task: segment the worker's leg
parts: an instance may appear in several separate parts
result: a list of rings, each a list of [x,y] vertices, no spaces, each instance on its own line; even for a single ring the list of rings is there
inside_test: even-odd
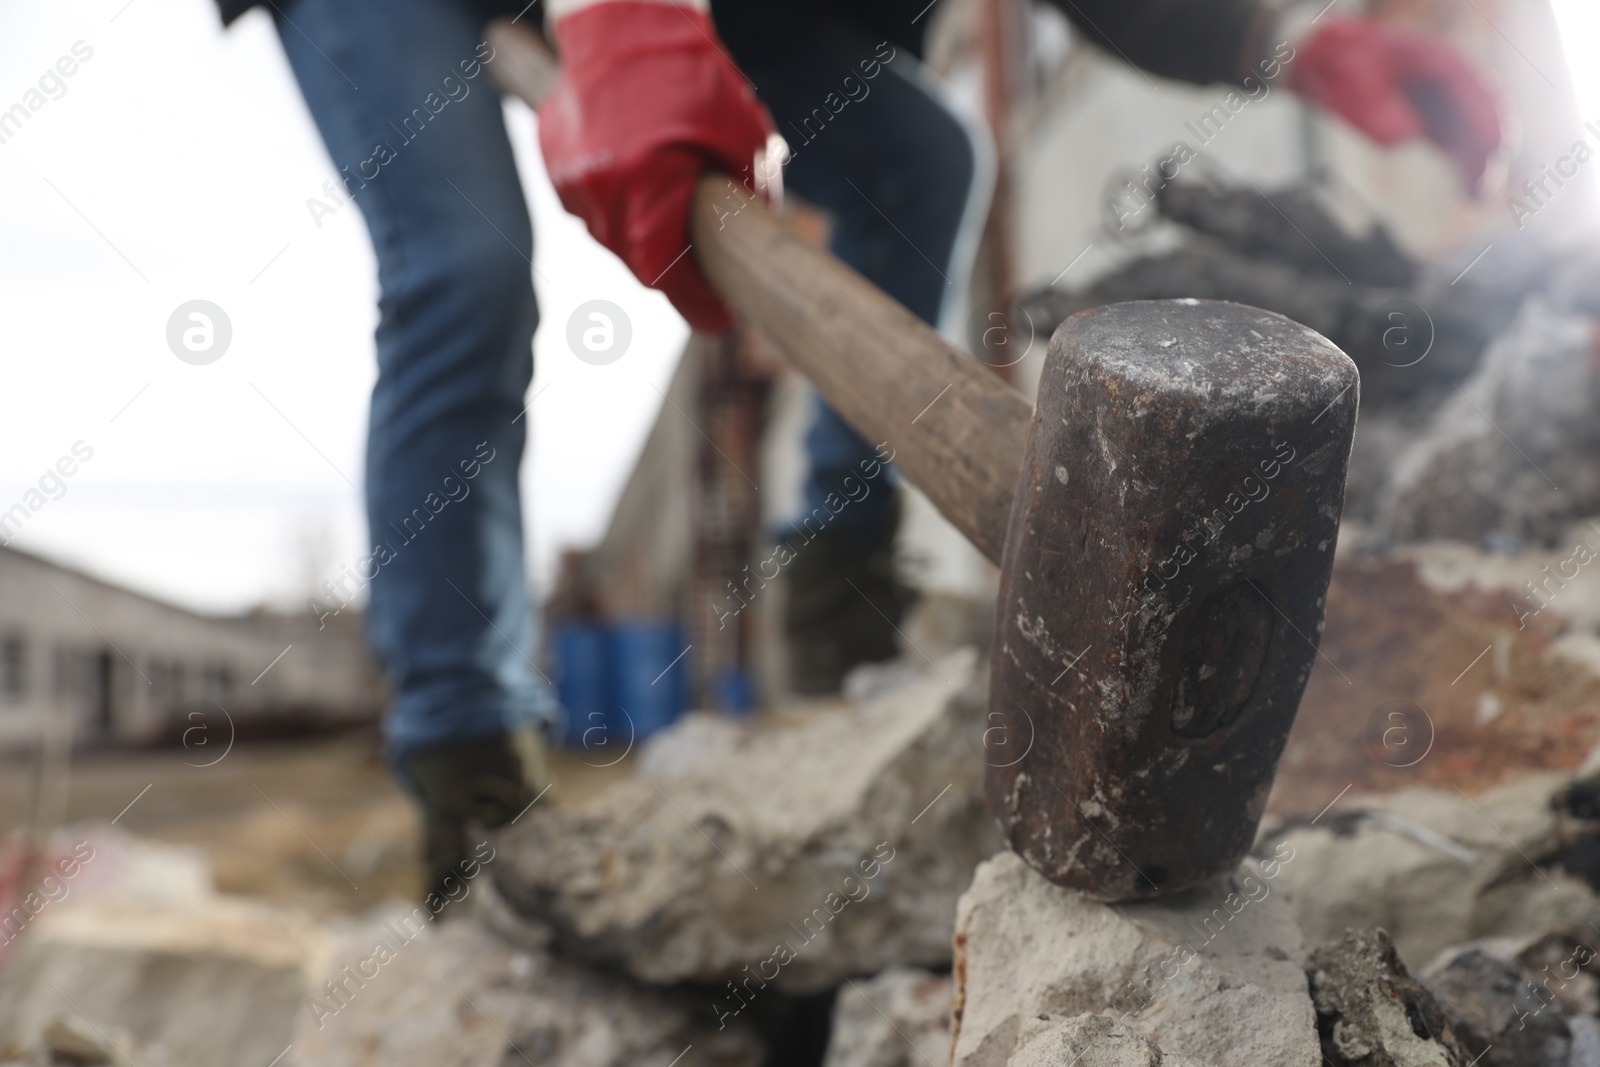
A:
[[[742,66],[769,107],[794,156],[784,176],[788,188],[831,214],[833,252],[925,321],[935,323],[945,301],[953,298],[950,261],[971,200],[976,166],[974,143],[968,130],[916,77],[916,62],[901,50],[854,27],[821,16],[782,34],[764,24],[759,33],[743,24],[748,15],[718,9],[718,22]],[[840,493],[840,480],[873,450],[828,409],[823,409],[807,443],[812,466],[805,493],[806,504],[819,507],[830,493]],[[869,507],[841,512],[838,522],[867,525],[884,512]]]
[[[478,19],[456,0],[279,0],[278,28],[289,59],[335,165],[367,222],[377,256],[381,292],[377,333],[378,378],[372,397],[366,473],[366,498],[371,540],[369,635],[393,686],[393,704],[385,729],[398,768],[434,814],[440,805],[491,821],[522,797],[506,736],[552,711],[554,701],[532,667],[534,624],[525,577],[518,476],[527,426],[521,414],[532,371],[530,345],[537,318],[530,277],[531,227],[503,122],[500,99],[481,63],[490,53]]]
[[[832,251],[924,320],[935,323],[946,300],[955,299],[951,261],[964,225],[972,222],[980,206],[972,203],[978,155],[970,132],[916,77],[918,67],[904,49],[811,5],[779,0],[764,5],[726,1],[714,6],[719,29],[776,120],[794,155],[785,178],[788,187],[832,216]],[[885,658],[895,651],[894,627],[908,599],[893,577],[891,551],[899,513],[885,476],[880,476],[864,500],[838,506],[875,451],[821,401],[806,440],[808,469],[794,535],[795,561],[790,567],[788,623],[798,690],[834,689],[844,671],[856,663]]]
[[[916,78],[914,60],[897,58],[894,64],[868,83],[858,65],[855,76],[868,95],[859,103],[849,103],[819,131],[815,103],[785,91],[773,106],[781,131],[795,142],[795,159],[785,179],[797,193],[828,210],[833,220],[832,251],[927,323],[936,323],[945,302],[960,296],[952,291],[952,254],[967,211],[975,169],[973,141],[965,127]],[[817,416],[806,441],[810,467],[803,497],[806,514],[840,491],[840,482],[874,452],[827,404],[819,402]],[[866,525],[882,520],[887,505],[850,517],[848,509],[838,518]],[[813,92],[840,78],[836,69],[818,68]]]

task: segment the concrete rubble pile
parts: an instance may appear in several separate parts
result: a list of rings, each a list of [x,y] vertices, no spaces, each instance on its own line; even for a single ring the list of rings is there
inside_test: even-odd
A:
[[[136,1067],[298,1067],[438,1067],[496,1067],[523,1059],[563,1067],[666,1067],[688,1045],[700,1050],[700,1063],[722,1067],[757,1067],[761,1045],[745,1026],[717,1027],[702,998],[657,989],[559,958],[527,938],[513,944],[472,919],[395,904],[360,920],[318,921],[305,914],[215,892],[199,854],[99,829],[86,834],[95,855],[79,885],[43,910],[18,940],[0,976],[0,1064]],[[482,885],[470,880],[446,907],[469,912]]]
[[[701,761],[645,755],[644,770],[662,764],[668,775],[626,780],[585,805],[533,810],[503,837],[495,884],[514,910],[551,929],[565,950],[656,983],[694,981],[720,989],[721,1007],[734,1014],[770,984],[782,993],[814,993],[891,966],[948,965],[956,903],[977,863],[1000,847],[981,795],[984,676],[974,651],[967,649],[928,665],[875,699],[830,710],[809,710],[778,726],[747,727],[723,720],[714,730],[722,740],[703,739]]]
[[[957,900],[978,863],[1000,846],[980,796],[985,671],[976,652],[967,648],[930,663],[865,672],[851,687],[861,698],[747,724],[695,715],[650,744],[635,776],[569,809],[542,804],[482,847],[459,896],[437,913],[398,905],[337,923],[217,892],[198,853],[140,842],[104,828],[87,832],[100,860],[86,868],[97,876],[39,914],[0,971],[0,1064],[133,1063],[140,1067],[430,1065],[499,1067],[512,1061],[580,1067],[750,1066],[771,1061],[756,1019],[780,1018],[798,995],[858,988],[856,1032],[872,1030],[867,998],[918,1018],[898,1027],[930,1052],[948,1041],[949,979],[906,968],[949,966]]]
[[[1099,904],[1050,883],[1009,851],[984,862],[962,900],[956,935],[954,1064],[965,1067],[1078,1062],[1085,1064],[1237,1064],[1313,1065],[1319,1061],[1316,1023],[1302,967],[1304,945],[1291,911],[1264,871],[1248,866],[1235,877],[1161,901],[1116,905]]]
[[[1466,1066],[1581,1067],[1596,1063],[1600,1027],[1600,898],[1591,879],[1600,874],[1600,766],[1576,775],[1538,775],[1473,798],[1433,790],[1346,799],[1319,819],[1270,820],[1251,859],[1228,878],[1174,897],[1129,904],[1102,905],[1050,884],[1013,854],[1003,852],[981,865],[959,908],[952,996],[953,1062],[958,1067],[1018,1067],[1049,1064],[1220,1067],[1244,1063],[1344,1067]],[[836,1036],[874,1050],[885,1045],[844,1020],[853,1007],[842,998]],[[924,1062],[904,1053],[834,1062],[894,1065]]]
[[[1600,812],[1594,805],[1600,766],[1593,761],[1576,774],[1534,774],[1472,798],[1458,791],[1418,790],[1346,800],[1314,824],[1297,818],[1265,829],[1263,841],[1296,851],[1296,862],[1285,869],[1284,885],[1307,939],[1323,942],[1311,961],[1312,989],[1324,1030],[1324,1049],[1342,1050],[1332,1063],[1392,1062],[1369,1058],[1386,1027],[1410,1046],[1423,1030],[1438,1050],[1391,1053],[1393,1062],[1571,1067],[1600,1063],[1600,1000],[1594,962],[1600,954],[1600,868],[1594,863]],[[1365,995],[1341,977],[1363,968],[1389,988],[1386,999]],[[1379,1016],[1402,1003],[1409,1026]],[[1336,995],[1329,982],[1346,986]]]
[[[1530,295],[1508,327],[1489,345],[1477,370],[1394,452],[1373,520],[1379,532],[1396,541],[1411,542],[1448,537],[1473,543],[1555,543],[1567,523],[1600,510],[1599,422],[1594,417],[1600,382],[1595,353],[1600,344],[1600,259],[1565,264],[1550,290]]]
[[[1571,522],[1600,512],[1600,422],[1591,417],[1600,395],[1600,259],[1589,240],[1555,248],[1518,233],[1440,263],[1420,266],[1398,249],[1379,224],[1358,232],[1340,221],[1336,197],[1306,186],[1270,191],[1184,181],[1169,183],[1156,196],[1168,240],[1076,291],[1047,288],[1025,298],[1018,308],[1040,338],[1077,310],[1113,301],[1181,297],[1222,298],[1277,311],[1326,335],[1350,355],[1361,371],[1361,410],[1344,519],[1372,527],[1363,538],[1372,548],[1444,537],[1506,549],[1557,544]]]
[[[833,997],[825,1067],[1123,1067],[1600,1066],[1600,759],[1569,772],[1529,773],[1472,796],[1448,787],[1343,796],[1316,817],[1268,815],[1252,856],[1232,874],[1176,897],[1103,905],[1052,884],[999,844],[980,801],[984,674],[968,650],[919,668],[882,672],[869,699],[751,723],[693,717],[648,747],[634,777],[574,807],[536,808],[493,842],[440,917],[398,904],[337,922],[216,893],[195,855],[100,829],[84,836],[94,854],[69,894],[40,911],[0,973],[0,1064],[136,1064],[140,1067],[555,1064],[559,1067],[750,1067],[778,1062],[785,1007]]]
[[[397,944],[403,917],[372,921],[343,931],[331,953],[332,992],[323,984],[311,1010],[299,1013],[291,1055],[306,1066],[452,1065],[494,1067],[524,1061],[540,1064],[668,1067],[687,1047],[697,1050],[697,1063],[722,1067],[758,1067],[762,1049],[754,1033],[739,1025],[718,1029],[701,999],[682,992],[652,989],[523,943],[513,944],[478,921],[451,921],[431,929],[382,967],[376,979],[362,981],[377,946]]]
[[[1319,944],[1339,938],[1347,928],[1383,927],[1410,966],[1425,965],[1451,946],[1487,937],[1530,938],[1600,922],[1600,902],[1583,871],[1568,873],[1559,866],[1572,842],[1586,841],[1591,826],[1559,810],[1570,777],[1559,774],[1534,774],[1472,798],[1454,790],[1417,789],[1381,796],[1345,799],[1311,826],[1304,818],[1266,824],[1264,838],[1294,852],[1297,859],[1285,869],[1284,883],[1308,940]]]
[[[45,903],[14,939],[0,979],[0,1057],[34,1064],[79,1063],[185,1064],[215,1062],[220,1051],[229,1048],[244,1062],[268,1062],[289,1042],[294,1018],[325,949],[325,932],[308,917],[214,893],[203,857],[188,850],[142,842],[106,827],[84,832],[52,859],[51,872],[38,880]],[[69,854],[81,863],[76,871],[62,863]]]

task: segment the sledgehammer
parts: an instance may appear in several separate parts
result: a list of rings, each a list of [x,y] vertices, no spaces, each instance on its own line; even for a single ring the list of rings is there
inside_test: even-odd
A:
[[[901,471],[1001,570],[985,751],[986,800],[1011,846],[1050,880],[1101,900],[1126,900],[1180,891],[1235,867],[1251,846],[1300,697],[1317,654],[1357,408],[1356,367],[1330,341],[1280,316],[1234,304],[1185,300],[1119,304],[1082,312],[1052,337],[1034,405],[828,253],[804,241],[737,182],[712,174],[697,189],[692,230],[695,253],[710,282],[870,441],[890,443]],[[518,45],[496,37],[503,58]]]

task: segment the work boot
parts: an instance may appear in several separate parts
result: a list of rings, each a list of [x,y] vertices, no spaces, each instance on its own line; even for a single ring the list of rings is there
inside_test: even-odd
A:
[[[790,659],[791,691],[808,696],[838,693],[846,673],[859,664],[886,660],[898,654],[897,627],[917,594],[898,579],[893,548],[901,511],[897,497],[885,516],[866,531],[824,527],[808,541],[804,533],[793,534],[786,543],[794,557],[784,569],[786,577],[785,629]]]
[[[440,745],[417,750],[404,759],[404,771],[416,789],[424,821],[424,857],[428,893],[453,900],[460,888],[445,885],[448,876],[456,883],[463,881],[461,866],[483,842],[471,839],[482,831],[503,826],[523,812],[548,784],[542,732],[531,728],[500,736]]]

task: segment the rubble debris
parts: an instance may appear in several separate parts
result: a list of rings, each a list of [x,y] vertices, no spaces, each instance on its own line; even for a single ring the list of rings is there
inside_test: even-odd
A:
[[[1336,560],[1320,651],[1283,756],[1268,811],[1315,816],[1345,790],[1352,796],[1423,787],[1477,794],[1532,771],[1575,770],[1600,739],[1600,668],[1565,653],[1600,623],[1600,568],[1588,569],[1546,610],[1521,629],[1507,598],[1557,556],[1533,553],[1515,557],[1486,554],[1466,545],[1441,543],[1409,548],[1383,560],[1347,553]]]
[[[455,920],[433,925],[400,940],[405,912],[347,926],[336,941],[316,993],[296,1012],[292,1046],[282,1067],[492,1067],[525,1062],[554,1067],[759,1067],[762,1047],[752,1031],[735,1023],[719,1030],[707,997],[641,988],[623,978],[596,971],[542,952],[516,948],[473,921]],[[375,952],[380,944],[393,951]]]
[[[1194,239],[1166,253],[1137,257],[1076,293],[1048,290],[1028,297],[1021,304],[1041,337],[1080,310],[1121,301],[1190,297],[1200,299],[1228,300],[1280,313],[1321,333],[1352,357],[1361,372],[1363,407],[1380,407],[1397,395],[1407,396],[1422,387],[1465,378],[1475,365],[1485,338],[1468,338],[1465,345],[1453,344],[1454,331],[1442,343],[1436,340],[1423,373],[1403,374],[1389,364],[1410,362],[1384,346],[1384,332],[1395,324],[1386,317],[1405,297],[1404,291],[1351,285],[1338,278],[1306,277],[1269,261],[1242,255],[1210,239]],[[1447,317],[1448,328],[1457,325]]]
[[[711,984],[731,1018],[770,984],[784,993],[812,993],[894,965],[938,966],[948,962],[956,902],[977,862],[1001,846],[981,796],[981,730],[987,678],[970,649],[933,663],[908,682],[868,703],[824,708],[741,728],[736,747],[709,749],[675,777],[625,780],[589,802],[568,808],[535,808],[499,838],[495,878],[500,893],[519,913],[550,926],[565,951],[656,983],[691,981]]]
[[[1553,996],[1567,1015],[1600,1016],[1600,981],[1592,966],[1600,956],[1594,944],[1599,939],[1593,931],[1552,931],[1540,937],[1528,939],[1491,939],[1475,943],[1486,951],[1497,952],[1514,962],[1541,984],[1544,995]]]
[[[1561,1008],[1517,961],[1493,953],[1484,943],[1469,943],[1446,951],[1422,972],[1423,982],[1454,1022],[1454,1029],[1468,1055],[1483,1067],[1565,1067],[1573,1040]]]
[[[1302,937],[1281,891],[1283,874],[1299,862],[1290,850],[1204,887],[1165,899],[1116,905],[1098,903],[1054,885],[1009,851],[983,862],[960,904],[955,942],[954,1067],[1051,1063],[1047,1050],[1081,1046],[1091,1036],[1105,1037],[1107,1045],[1079,1063],[1197,1065],[1271,1064],[1275,1067],[1314,1067],[1321,1062],[1315,1015],[1305,986]],[[1079,1023],[1059,1034],[1060,1024],[1083,1015],[1105,1016],[1108,1023]],[[1051,1023],[1045,1035],[1035,1023]]]
[[[1384,928],[1404,959],[1430,960],[1447,947],[1486,937],[1528,937],[1600,923],[1600,896],[1580,878],[1534,865],[1530,859],[1548,855],[1562,844],[1559,819],[1551,799],[1564,788],[1567,775],[1533,774],[1474,798],[1455,790],[1410,790],[1384,796],[1346,796],[1335,810],[1312,823],[1300,818],[1264,828],[1259,852],[1269,854],[1286,846],[1295,852],[1295,862],[1285,865],[1281,881],[1307,939],[1317,944],[1340,938],[1346,929]],[[1468,862],[1460,851],[1426,840],[1431,834],[1445,838],[1476,858]],[[1396,832],[1395,821],[1416,824],[1425,834]],[[1355,818],[1361,812],[1384,813],[1385,819]]]
[[[1352,236],[1328,213],[1315,189],[1301,185],[1277,192],[1269,200],[1256,189],[1237,188],[1215,183],[1187,181],[1162,183],[1156,197],[1162,216],[1216,238],[1239,252],[1294,267],[1298,272],[1376,286],[1407,287],[1415,281],[1419,267],[1395,243],[1381,223],[1360,236]]]
[[[1590,315],[1536,295],[1528,300],[1509,329],[1490,345],[1477,371],[1441,404],[1422,434],[1390,459],[1392,471],[1376,517],[1377,533],[1396,542],[1412,542],[1445,537],[1476,543],[1492,538],[1553,546],[1573,519],[1600,511],[1600,421],[1594,417],[1600,401],[1600,326]],[[1600,545],[1600,533],[1590,539]]]
[[[544,1067],[666,1067],[693,1045],[680,1067],[755,1067],[762,1062],[762,1042],[743,1022],[719,1023],[708,994],[654,989],[553,956],[537,944],[508,942],[474,918],[483,882],[466,885],[438,922],[427,908],[396,905],[370,918],[328,924],[301,912],[215,892],[202,858],[186,849],[143,842],[124,834],[95,829],[86,835],[95,848],[80,877],[15,940],[13,953],[0,976],[0,1063],[133,1065],[137,1067],[360,1067],[499,1067],[526,1054]]]
[[[140,842],[123,834],[98,829],[85,835],[94,852],[70,891],[42,912],[16,940],[0,981],[0,1057],[27,1054],[97,1062],[87,1043],[112,1050],[115,1062],[154,1067],[217,1067],[239,1063],[268,1063],[288,1045],[293,1016],[302,1005],[327,946],[326,932],[305,914],[217,894],[196,873],[205,871],[203,860],[189,850]]]
[[[1265,828],[1258,855],[1292,847],[1297,860],[1284,866],[1281,883],[1308,938],[1331,942],[1313,954],[1312,978],[1325,1040],[1340,1044],[1349,1063],[1471,1063],[1489,1067],[1567,1067],[1600,1062],[1600,978],[1600,894],[1560,865],[1583,848],[1599,850],[1600,822],[1593,804],[1600,764],[1599,749],[1576,774],[1527,773],[1500,787],[1472,798],[1459,790],[1414,789],[1383,796],[1348,796],[1313,818],[1292,817]],[[1431,961],[1416,974],[1441,1009],[1465,1059],[1407,1059],[1386,1045],[1391,1060],[1362,1060],[1374,1024],[1352,1023],[1354,1030],[1333,1028],[1330,1019],[1351,1007],[1327,1000],[1318,971],[1342,940],[1344,955],[1393,956],[1383,973],[1403,976],[1399,958]],[[1332,988],[1365,989],[1369,979],[1339,978]],[[1423,1012],[1423,1029],[1437,1036],[1439,1027]],[[1394,990],[1409,1003],[1402,981]],[[1328,1052],[1336,1067],[1347,1062]]]
[[[1491,256],[1470,251],[1432,268],[1411,295],[1414,304],[1392,307],[1380,339],[1402,356],[1414,342],[1432,342],[1414,357],[1386,358],[1383,367],[1363,368],[1363,427],[1358,433],[1346,516],[1374,522],[1391,493],[1388,486],[1409,451],[1436,453],[1439,446],[1423,444],[1438,437],[1476,441],[1471,429],[1495,420],[1497,441],[1472,444],[1476,449],[1511,453],[1520,447],[1532,461],[1518,453],[1519,478],[1533,473],[1532,463],[1547,469],[1549,455],[1564,453],[1562,467],[1575,468],[1581,477],[1568,488],[1556,471],[1544,470],[1572,498],[1516,499],[1508,510],[1477,503],[1478,510],[1535,524],[1534,535],[1548,539],[1565,514],[1581,514],[1594,477],[1582,462],[1590,427],[1565,409],[1594,402],[1593,378],[1568,355],[1526,352],[1530,323],[1562,318],[1589,322],[1591,332],[1600,312],[1600,261],[1587,242],[1562,250],[1516,235],[1496,242]],[[1527,540],[1516,535],[1515,521],[1504,521],[1484,531],[1440,529],[1438,535],[1513,551]],[[1495,405],[1514,407],[1526,401],[1553,420],[1523,440],[1529,417],[1505,419],[1491,411]],[[1380,529],[1371,550],[1411,535],[1397,528]],[[1369,398],[1389,393],[1411,397],[1395,405],[1368,404]],[[1406,388],[1368,388],[1398,376],[1413,382],[1409,394]],[[1584,396],[1555,397],[1551,392],[1576,386],[1587,390]],[[1430,365],[1442,357],[1452,369],[1445,375]],[[1463,392],[1483,411],[1467,413]],[[1508,466],[1506,455],[1495,456],[1501,468]],[[1502,354],[1498,364],[1490,360],[1491,351]]]
[[[1306,185],[1274,190],[1269,198],[1257,190],[1194,182],[1171,182],[1158,199],[1164,217],[1182,226],[1180,244],[1137,256],[1078,292],[1045,288],[1023,298],[1019,305],[1042,336],[1079,310],[1117,301],[1190,297],[1234,301],[1281,313],[1325,335],[1348,354],[1361,370],[1363,414],[1398,407],[1414,422],[1418,408],[1430,409],[1475,370],[1488,343],[1508,326],[1526,294],[1550,284],[1552,251],[1529,240],[1506,240],[1483,274],[1458,277],[1465,263],[1418,269],[1379,227],[1353,237],[1322,204],[1323,193]]]
[[[823,1067],[912,1067],[948,1061],[952,983],[949,976],[914,968],[895,967],[869,979],[849,980],[840,990],[834,1009],[832,1034]]]
[[[1371,550],[1435,536],[1494,543],[1552,543],[1564,521],[1600,510],[1600,462],[1596,462],[1596,420],[1590,417],[1600,399],[1600,255],[1580,239],[1559,245],[1517,233],[1419,269],[1379,228],[1353,235],[1323,205],[1323,192],[1305,185],[1271,191],[1186,181],[1167,183],[1156,200],[1170,225],[1153,241],[1138,237],[1127,245],[1134,257],[1079,291],[1044,288],[1020,300],[1019,310],[1043,336],[1077,311],[1116,301],[1186,297],[1231,300],[1278,312],[1324,334],[1354,359],[1362,375],[1362,418],[1351,463],[1345,519],[1377,523]]]
[[[1435,997],[1409,974],[1384,929],[1350,930],[1340,939],[1318,947],[1311,955],[1308,974],[1324,1058],[1335,1067],[1466,1067],[1469,1058]]]
[[[1027,297],[1022,304],[1041,336],[1077,311],[1117,301],[1187,297],[1233,301],[1278,312],[1327,336],[1355,361],[1362,376],[1362,404],[1368,410],[1434,400],[1453,383],[1464,379],[1476,368],[1486,345],[1510,319],[1510,313],[1499,319],[1454,291],[1439,293],[1351,284],[1340,278],[1301,275],[1272,262],[1243,255],[1210,239],[1194,239],[1166,253],[1137,257],[1076,294],[1049,290]]]

